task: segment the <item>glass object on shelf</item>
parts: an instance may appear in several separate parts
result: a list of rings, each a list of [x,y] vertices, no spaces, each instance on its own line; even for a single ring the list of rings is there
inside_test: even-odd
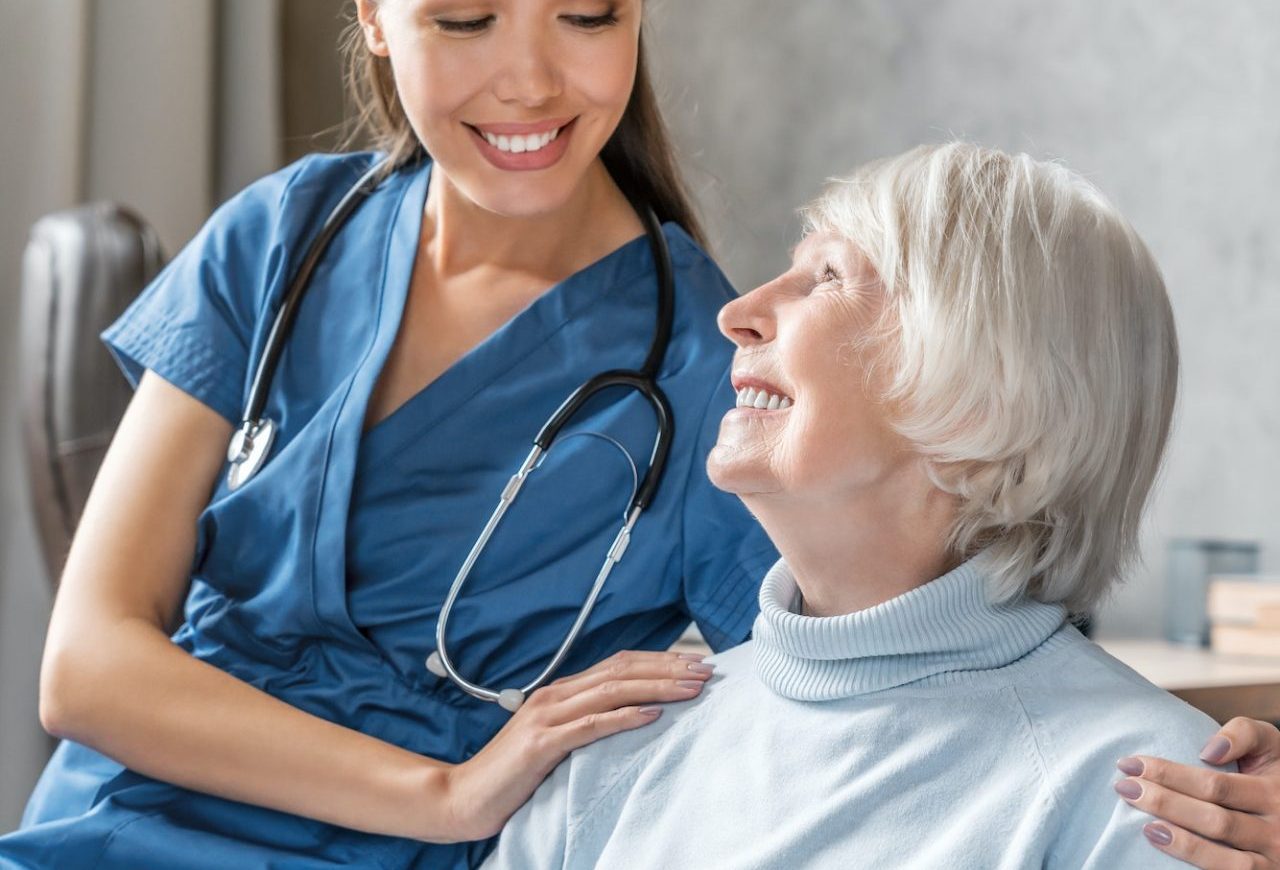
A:
[[[1165,638],[1176,643],[1206,647],[1209,642],[1209,625],[1206,608],[1209,577],[1227,574],[1257,575],[1259,544],[1251,541],[1231,541],[1211,539],[1175,538],[1170,541],[1166,569],[1165,620]]]

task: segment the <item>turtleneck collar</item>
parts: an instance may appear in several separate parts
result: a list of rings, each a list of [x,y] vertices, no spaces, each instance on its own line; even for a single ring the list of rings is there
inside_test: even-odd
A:
[[[999,606],[989,603],[981,553],[949,573],[871,608],[835,617],[808,617],[795,612],[801,595],[790,569],[781,560],[768,572],[760,591],[760,613],[754,625],[754,653],[757,672],[764,683],[777,694],[797,700],[825,701],[871,693],[936,676],[993,669],[1014,662],[1047,640],[1065,621],[1065,608],[1025,598]]]

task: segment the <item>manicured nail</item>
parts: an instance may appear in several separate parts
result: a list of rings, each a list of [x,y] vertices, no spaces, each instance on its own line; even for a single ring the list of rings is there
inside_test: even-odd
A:
[[[715,667],[713,664],[703,663],[692,663],[687,666],[689,671],[700,674],[710,675],[710,674],[714,673]]]
[[[1229,751],[1231,747],[1229,740],[1221,735],[1217,735],[1210,740],[1201,751],[1200,756],[1201,760],[1213,764],[1221,763]]]
[[[695,680],[682,680],[677,682],[677,686],[683,689],[700,689],[704,687],[704,682]]]
[[[1125,798],[1130,800],[1134,800],[1140,798],[1142,794],[1142,788],[1140,784],[1134,780],[1130,779],[1122,779],[1114,784],[1115,791]]]
[[[638,712],[642,715],[655,718],[660,715],[662,711],[660,707],[653,706],[641,708]]]
[[[1140,776],[1144,770],[1144,765],[1142,761],[1135,757],[1123,757],[1116,762],[1116,767],[1125,774],[1131,776]]]
[[[681,653],[676,657],[681,660],[696,662],[700,662],[706,657],[701,654]]]
[[[1152,843],[1162,846],[1168,846],[1172,841],[1172,837],[1171,833],[1168,829],[1161,825],[1153,823],[1148,823],[1143,828],[1143,833]]]

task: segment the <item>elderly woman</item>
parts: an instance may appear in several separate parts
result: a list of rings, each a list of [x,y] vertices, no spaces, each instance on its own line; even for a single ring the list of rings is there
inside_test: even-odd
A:
[[[725,415],[707,467],[714,484],[738,495],[763,525],[783,557],[764,579],[753,640],[716,658],[718,676],[698,701],[672,706],[655,725],[581,749],[562,764],[504,831],[492,864],[515,867],[1184,867],[1143,840],[1144,815],[1110,791],[1117,758],[1141,753],[1191,764],[1217,726],[1206,717],[1150,684],[1081,636],[1067,618],[1098,603],[1134,559],[1140,520],[1161,460],[1174,403],[1179,360],[1172,313],[1158,268],[1136,233],[1091,184],[1059,165],[951,143],[875,163],[836,183],[807,212],[809,229],[788,272],[721,310],[720,329],[738,346],[732,373],[739,406]]]

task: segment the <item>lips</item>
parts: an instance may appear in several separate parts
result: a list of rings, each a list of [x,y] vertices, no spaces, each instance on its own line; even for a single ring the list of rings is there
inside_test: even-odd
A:
[[[491,165],[503,170],[522,171],[545,169],[555,165],[567,151],[569,141],[576,124],[576,118],[561,118],[532,123],[464,124],[481,153]]]

